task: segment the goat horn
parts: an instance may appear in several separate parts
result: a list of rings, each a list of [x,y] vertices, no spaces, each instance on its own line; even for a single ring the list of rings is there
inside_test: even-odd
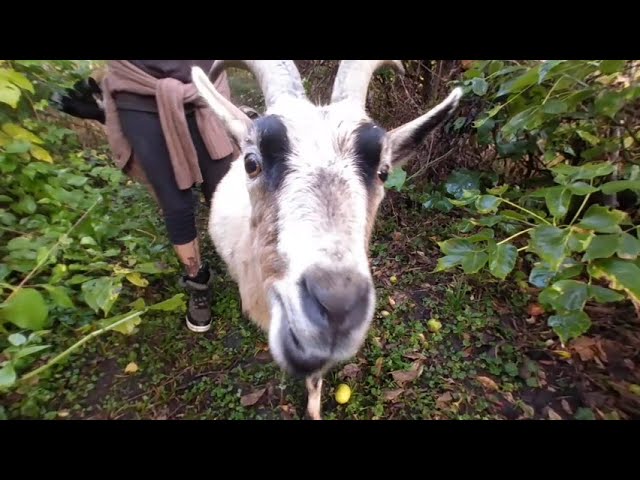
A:
[[[216,60],[210,70],[209,75],[210,80],[214,82],[225,68],[234,67],[250,71],[256,77],[265,99],[265,103],[267,108],[273,105],[277,99],[283,95],[292,96],[298,98],[304,98],[306,94],[299,71],[292,60]]]
[[[396,71],[401,74],[406,73],[400,60],[343,60],[339,66],[332,93],[331,102],[338,102],[347,99],[358,103],[363,108],[365,107],[368,88],[373,74],[379,69],[384,66],[390,66]]]

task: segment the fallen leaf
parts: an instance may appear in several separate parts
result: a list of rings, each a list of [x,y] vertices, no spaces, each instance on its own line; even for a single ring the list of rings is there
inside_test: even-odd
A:
[[[405,357],[412,360],[426,360],[427,358],[424,354],[417,352],[411,352],[413,353],[409,353],[402,355]]]
[[[388,302],[391,307],[394,308],[395,308],[396,304],[395,299],[394,301],[393,297],[389,296],[388,298]]]
[[[497,391],[499,388],[495,381],[485,376],[479,376],[475,378],[487,389]]]
[[[398,398],[404,391],[404,390],[405,389],[401,388],[399,389],[389,390],[385,390],[383,393],[383,399],[386,401],[392,401],[392,402]]]
[[[357,364],[353,363],[352,363],[345,366],[340,373],[341,378],[353,379],[359,374],[361,369],[360,368]]]
[[[571,357],[571,356],[570,352],[563,350],[553,350],[553,353],[563,359],[570,359]]]
[[[69,416],[69,411],[67,410],[60,410],[62,411],[58,411],[57,414],[59,417],[64,418]]]
[[[544,308],[540,305],[536,303],[531,303],[533,304],[529,304],[528,309],[527,311],[530,316],[534,317],[543,315],[545,311]]]
[[[562,420],[562,417],[556,413],[553,409],[549,407],[547,413],[548,418],[551,420]]]
[[[533,418],[535,414],[535,409],[529,405],[523,402],[522,404],[521,402],[521,406],[525,418]]]
[[[265,392],[267,388],[263,388],[250,393],[245,395],[241,397],[240,402],[242,406],[252,406],[256,404],[260,399]]]
[[[387,311],[382,309],[381,314],[383,317],[387,317],[391,314]]]
[[[406,383],[414,381],[421,375],[424,368],[421,361],[415,361],[412,365],[408,370],[403,370],[391,372],[391,374],[396,382],[402,388]]]
[[[571,342],[570,348],[574,350],[578,355],[582,361],[589,361],[593,359],[596,353],[597,346],[597,342],[593,338],[585,337],[580,337]]]
[[[573,412],[567,400],[566,399],[562,399],[561,402],[562,407],[565,412],[569,415],[573,415]]]
[[[136,373],[139,369],[138,365],[134,362],[130,362],[125,368],[124,372],[128,374],[129,373]]]
[[[439,396],[436,400],[436,407],[440,409],[446,408],[447,404],[453,400],[453,395],[449,392],[445,392],[445,393]]]
[[[382,371],[384,360],[384,358],[383,357],[379,357],[375,362],[374,371],[375,376],[380,376]]]
[[[608,356],[604,349],[604,346],[602,341],[597,341],[596,343],[596,347],[599,353],[598,356],[603,362],[608,363]]]

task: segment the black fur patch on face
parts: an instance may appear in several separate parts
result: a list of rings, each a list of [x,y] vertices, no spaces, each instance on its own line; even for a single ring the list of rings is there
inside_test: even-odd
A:
[[[355,142],[356,160],[361,177],[367,189],[371,188],[377,180],[377,174],[380,161],[383,141],[386,131],[373,123],[362,123],[355,131],[356,138]]]
[[[63,112],[75,117],[83,119],[96,120],[104,124],[105,122],[105,113],[100,107],[93,95],[101,96],[101,91],[95,80],[91,79],[76,82],[72,88],[65,90],[63,95],[57,94],[53,96],[52,100],[56,107]]]
[[[287,173],[287,159],[291,152],[289,140],[286,127],[280,118],[274,115],[270,115],[265,117],[261,117],[255,120],[254,124],[257,132],[258,144],[262,160],[262,167],[266,187],[270,191],[274,191],[278,189]]]

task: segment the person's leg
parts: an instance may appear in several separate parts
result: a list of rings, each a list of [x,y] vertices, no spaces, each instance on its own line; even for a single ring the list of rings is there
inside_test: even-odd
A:
[[[169,153],[163,135],[159,115],[148,112],[119,110],[122,129],[135,153],[140,165],[156,195],[159,204],[162,210],[169,239],[184,267],[185,273],[181,280],[181,284],[190,294],[189,306],[186,321],[189,329],[196,332],[203,332],[209,330],[211,323],[210,305],[211,301],[210,288],[211,276],[209,266],[201,259],[195,215],[196,200],[192,189],[180,190],[175,179]]]

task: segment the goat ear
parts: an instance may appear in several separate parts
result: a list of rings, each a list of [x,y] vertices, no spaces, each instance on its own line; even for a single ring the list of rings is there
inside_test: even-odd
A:
[[[250,118],[231,102],[218,92],[213,84],[203,70],[199,67],[192,67],[192,74],[193,83],[201,96],[207,103],[223,124],[228,132],[231,134],[238,145],[242,145],[247,137],[252,123]]]
[[[452,91],[446,99],[425,114],[387,133],[385,148],[385,154],[393,167],[402,166],[411,158],[419,144],[422,143],[426,136],[442,123],[452,116],[456,109],[463,94],[462,88],[458,87]]]

